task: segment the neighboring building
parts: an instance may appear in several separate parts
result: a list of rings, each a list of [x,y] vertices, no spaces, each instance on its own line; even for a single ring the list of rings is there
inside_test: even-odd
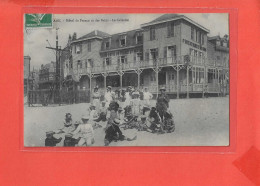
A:
[[[31,57],[29,56],[24,56],[24,95],[27,95],[28,91],[31,90],[32,90],[32,80],[30,72],[30,65]]]
[[[32,84],[32,90],[37,90],[39,87],[39,70],[35,69],[34,68],[31,72]]]
[[[182,95],[211,93],[220,93],[219,76],[211,76],[212,68],[218,71],[228,67],[228,40],[226,40],[227,46],[222,38],[221,43],[218,47],[218,40],[214,45],[215,40],[207,36],[209,30],[185,16],[176,14],[165,14],[150,22],[142,24],[140,29],[138,29],[112,35],[96,30],[77,39],[75,32],[68,45],[72,54],[66,60],[64,74],[72,78],[76,82],[78,89],[91,89],[95,86],[104,87],[109,86],[121,88],[131,85],[142,89],[144,85],[149,88],[151,92],[156,93],[160,87],[165,87],[168,94],[176,95],[178,97]]]
[[[50,62],[52,63],[49,63],[45,65],[42,64],[40,69],[39,72],[39,89],[41,90],[45,89],[49,89],[53,86],[54,86],[55,81],[56,67],[56,63],[54,62]]]

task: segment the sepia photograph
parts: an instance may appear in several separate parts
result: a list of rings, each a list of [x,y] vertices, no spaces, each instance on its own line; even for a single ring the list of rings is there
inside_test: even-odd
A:
[[[229,13],[200,13],[142,14],[24,14],[24,81],[24,147],[63,147],[128,146],[230,146],[229,102]]]

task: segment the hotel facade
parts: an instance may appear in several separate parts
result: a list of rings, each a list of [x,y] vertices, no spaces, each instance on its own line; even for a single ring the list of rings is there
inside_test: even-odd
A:
[[[228,94],[229,90],[229,40],[227,35],[222,38],[218,36],[214,37],[208,37],[209,30],[185,16],[176,14],[165,14],[150,22],[140,25],[140,29],[110,35],[110,34],[97,30],[78,38],[76,33],[69,37],[67,48],[69,48],[70,54],[62,61],[65,83],[66,84],[70,85],[70,89],[87,91],[91,91],[97,85],[100,89],[102,93],[107,86],[111,86],[115,89],[123,89],[129,86],[133,86],[139,89],[146,87],[154,94],[158,94],[158,90],[162,87],[166,87],[166,93],[175,98],[183,97],[202,96],[212,94],[219,95]],[[66,83],[67,81],[74,83]]]

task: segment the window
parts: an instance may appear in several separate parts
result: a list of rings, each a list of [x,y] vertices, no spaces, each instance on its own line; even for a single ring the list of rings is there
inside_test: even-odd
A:
[[[169,45],[168,50],[167,56],[168,55],[167,57],[174,58],[176,58],[176,46],[170,46]]]
[[[111,63],[111,61],[109,57],[108,57],[106,58],[105,59],[105,63],[108,67]]]
[[[123,64],[127,63],[127,59],[126,56],[120,56],[120,62]]]
[[[220,41],[218,39],[216,42],[217,47],[218,46],[220,46]]]
[[[204,34],[201,34],[201,44],[204,45]]]
[[[79,59],[77,64],[78,66],[78,70],[80,68],[81,70],[82,66],[82,63]]]
[[[199,31],[197,31],[196,38],[196,42],[200,43],[201,35]]]
[[[156,81],[156,78],[155,73],[152,73],[150,76],[150,81]]]
[[[141,33],[138,33],[136,37],[136,44],[142,44],[143,42],[143,37]]]
[[[155,40],[155,28],[151,27],[150,30],[150,40]]]
[[[150,49],[151,59],[156,60],[158,57],[158,49]]]
[[[143,53],[142,52],[138,52],[136,55],[137,57],[137,61],[143,61]]]
[[[109,49],[110,47],[110,42],[108,41],[106,42],[105,43],[105,49]]]
[[[227,47],[227,42],[223,42],[223,46],[226,47]]]
[[[194,40],[194,28],[192,26],[191,31],[191,40]]]
[[[76,45],[75,48],[75,52],[76,54],[80,54],[82,49],[82,46],[80,45]]]
[[[124,35],[125,36],[120,36],[120,46],[122,47],[126,46],[126,36]]]
[[[217,60],[220,60],[220,56],[217,56]]]
[[[92,68],[93,66],[93,60],[91,59],[86,60],[88,61],[88,66]]]
[[[171,22],[167,24],[167,33],[168,37],[173,37],[174,35],[174,24],[175,26],[174,22]]]
[[[91,41],[89,41],[88,44],[88,52],[91,52]]]
[[[168,75],[168,79],[169,81],[174,80],[174,74],[173,73],[169,73]]]

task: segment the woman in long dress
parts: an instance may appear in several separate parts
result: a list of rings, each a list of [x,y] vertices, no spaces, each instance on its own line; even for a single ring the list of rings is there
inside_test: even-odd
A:
[[[110,86],[107,87],[107,93],[106,91],[104,98],[105,96],[106,108],[110,107],[109,106],[109,105],[113,100],[113,94],[111,90],[113,88]]]
[[[100,98],[101,96],[98,90],[98,87],[95,87],[94,90],[92,98],[93,98],[93,104],[92,102],[93,106],[95,106],[97,112],[99,113],[100,109]]]

